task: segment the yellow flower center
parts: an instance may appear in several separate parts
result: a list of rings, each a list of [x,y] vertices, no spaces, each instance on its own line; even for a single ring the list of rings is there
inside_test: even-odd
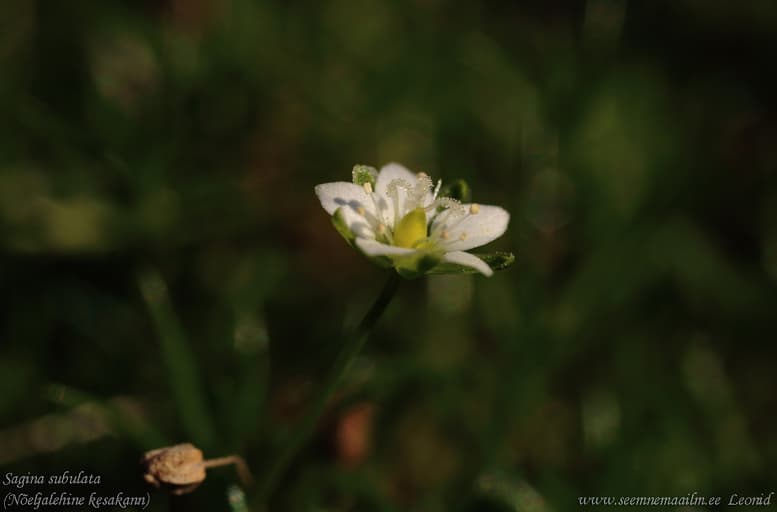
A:
[[[396,226],[394,230],[394,245],[405,248],[411,248],[417,243],[426,238],[427,233],[426,216],[423,208],[418,207],[412,210],[403,217]]]

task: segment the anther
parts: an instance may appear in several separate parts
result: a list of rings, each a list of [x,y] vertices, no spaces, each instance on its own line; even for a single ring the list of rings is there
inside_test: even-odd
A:
[[[377,233],[381,235],[385,234],[386,230],[386,225],[382,223],[379,223],[377,227]]]
[[[467,238],[467,234],[466,232],[462,232],[459,237],[459,240],[463,241]]]
[[[366,212],[365,208],[361,206],[359,206],[356,210],[359,215],[364,216]]]
[[[474,215],[479,213],[480,209],[480,207],[478,204],[474,203],[472,205],[471,203],[469,210],[470,214]]]
[[[447,230],[443,230],[440,235],[440,238],[444,240],[445,240],[449,239],[450,235],[448,231]]]
[[[373,191],[372,184],[369,182],[365,182],[363,185],[363,187],[365,191],[367,194],[371,194]]]

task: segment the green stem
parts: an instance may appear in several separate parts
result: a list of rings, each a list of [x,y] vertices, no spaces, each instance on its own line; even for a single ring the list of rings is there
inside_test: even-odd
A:
[[[321,386],[317,395],[313,398],[311,407],[290,437],[268,472],[261,490],[263,498],[268,498],[273,491],[278,481],[295,455],[299,452],[310,436],[343,375],[362,347],[368,335],[391,301],[398,287],[401,278],[396,272],[392,271],[380,294],[355,330],[346,340],[340,349]]]

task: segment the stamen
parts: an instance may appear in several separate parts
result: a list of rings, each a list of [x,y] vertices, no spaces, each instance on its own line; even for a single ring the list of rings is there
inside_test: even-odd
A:
[[[441,188],[442,182],[442,181],[443,180],[439,179],[433,193],[433,201],[435,201]]]
[[[459,237],[459,240],[463,241],[466,240],[467,236],[468,236],[466,232],[462,232]]]
[[[388,230],[382,219],[378,219],[372,212],[368,211],[363,207],[358,207],[356,210],[364,219],[367,223],[370,229],[371,229],[378,235],[385,236],[390,242],[391,238],[391,235]]]
[[[467,218],[471,215],[475,215],[479,213],[480,209],[480,205],[475,203],[471,204],[469,208],[465,209],[458,201],[448,198],[440,198],[437,203],[451,206],[437,215],[433,222],[436,224],[432,234],[433,235],[440,229],[448,231],[453,230],[463,222]],[[466,239],[467,233],[463,233],[458,237],[462,241]]]
[[[450,235],[448,231],[447,230],[443,230],[440,235],[440,238],[444,240],[445,240],[449,239]]]
[[[422,172],[416,175],[417,177],[414,187],[408,190],[408,199],[413,202],[405,205],[405,209],[416,208],[425,208],[425,202],[428,194],[433,185],[430,177],[426,173]]]
[[[372,203],[374,212],[375,211],[381,222],[385,222],[386,221],[384,213],[384,210],[380,208],[377,201],[376,202],[374,191],[371,183],[366,181],[363,185],[363,188],[370,199]]]
[[[446,197],[440,197],[434,201],[430,207],[441,210],[436,214],[432,220],[433,228],[431,235],[434,236],[441,230],[450,230],[452,226],[448,224],[450,220],[457,217],[462,218],[466,217],[466,211],[463,207],[460,202],[455,199]],[[459,223],[454,222],[453,226]]]
[[[462,204],[457,200],[453,198],[445,197],[441,197],[435,200],[436,206],[447,209],[452,210],[459,210]]]

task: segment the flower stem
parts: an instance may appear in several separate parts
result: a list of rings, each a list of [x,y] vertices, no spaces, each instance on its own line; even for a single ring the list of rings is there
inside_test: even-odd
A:
[[[243,458],[237,455],[232,455],[223,457],[205,460],[203,462],[203,468],[211,468],[234,464],[235,465],[240,479],[243,484],[247,486],[252,483],[253,479],[249,469]]]
[[[391,271],[390,275],[378,297],[354,331],[346,339],[326,375],[317,395],[313,398],[311,406],[284,446],[268,472],[261,489],[262,497],[266,500],[273,491],[280,478],[293,458],[301,449],[310,436],[343,375],[362,347],[367,336],[390,303],[398,287],[401,278],[396,272]]]

